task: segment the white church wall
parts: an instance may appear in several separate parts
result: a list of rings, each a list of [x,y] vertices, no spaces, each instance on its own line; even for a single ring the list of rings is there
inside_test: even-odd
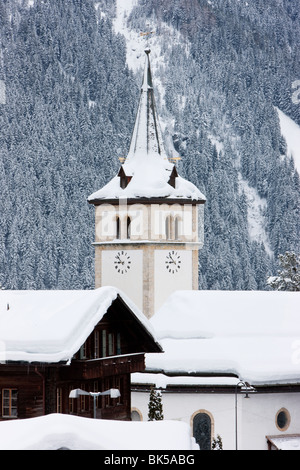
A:
[[[120,247],[116,247],[115,249],[102,250],[101,277],[101,286],[109,286],[111,285],[126,293],[139,309],[143,310],[143,251],[139,249],[129,249]]]
[[[237,449],[242,450],[267,450],[267,443],[266,436],[271,435],[300,434],[300,406],[299,393],[256,393],[249,395],[250,399],[245,399],[243,394],[237,395]],[[235,394],[221,394],[216,391],[213,393],[178,393],[162,392],[162,399],[164,419],[169,420],[177,420],[185,422],[190,425],[191,436],[193,432],[192,425],[193,417],[199,412],[206,412],[212,419],[212,438],[216,438],[220,434],[224,450],[234,450],[236,446],[236,433]],[[148,421],[148,412],[149,392],[132,391],[132,405],[141,415],[144,421]],[[290,423],[285,431],[281,431],[276,424],[276,416],[281,409],[286,409],[290,416]]]
[[[156,250],[154,253],[154,290],[155,296],[154,311],[156,312],[163,304],[166,301],[170,294],[177,290],[193,290],[193,280],[192,273],[193,275],[192,262],[192,251],[188,251],[183,249],[178,249],[174,246],[168,250]],[[178,269],[173,269],[174,264],[169,264],[173,261],[180,264]]]

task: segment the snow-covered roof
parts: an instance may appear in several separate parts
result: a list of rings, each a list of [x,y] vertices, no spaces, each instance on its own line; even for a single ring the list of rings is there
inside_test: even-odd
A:
[[[208,387],[221,387],[226,386],[235,387],[239,383],[239,379],[235,377],[219,376],[208,376],[204,377],[196,376],[168,376],[164,374],[160,373],[150,373],[136,372],[131,374],[131,382],[133,385],[133,390],[135,385],[135,384],[142,385],[146,385],[150,386],[153,385],[157,388],[165,389],[169,386],[181,387],[182,386],[199,387],[203,386]]]
[[[300,324],[299,320],[300,292],[254,291],[178,291],[171,295],[163,306],[150,320],[164,351],[163,355],[146,354],[146,371],[175,375],[197,374],[222,375],[234,374],[241,379],[254,385],[267,384],[300,383]]]
[[[129,422],[113,420],[93,419],[63,414],[51,414],[42,417],[0,422],[0,450],[57,450],[62,448],[72,450],[177,450],[195,450],[199,448],[190,434],[189,426],[185,423],[177,421]]]
[[[205,196],[200,192],[196,186],[178,175],[175,180],[175,187],[169,184],[170,177],[174,169],[174,164],[169,161],[164,148],[154,96],[153,86],[149,58],[150,50],[146,48],[146,59],[139,103],[136,119],[131,140],[130,148],[125,162],[121,167],[125,175],[130,178],[128,185],[123,189],[120,184],[120,177],[116,176],[105,186],[88,197],[90,203],[101,200],[125,198],[127,199],[146,198],[174,198],[186,199],[196,201],[205,201]]]
[[[268,441],[269,441],[276,450],[300,450],[300,436],[299,434],[297,435],[284,435],[270,436],[266,436]]]
[[[195,201],[205,201],[205,196],[198,190],[194,184],[179,176],[176,178],[175,189],[168,183],[172,170],[168,168],[169,164],[165,163],[156,156],[149,161],[145,157],[134,165],[123,165],[125,173],[128,174],[128,168],[130,168],[130,172],[133,176],[127,187],[123,189],[120,186],[120,177],[116,176],[105,186],[88,197],[89,203],[110,201],[113,199],[117,200],[121,198],[128,199],[150,198],[177,199],[181,199]]]
[[[10,291],[4,290],[0,292],[0,362],[6,361],[51,362],[69,361],[80,348],[96,325],[102,318],[116,298],[120,296],[136,318],[156,342],[154,331],[150,323],[124,293],[113,287],[104,287],[94,290],[60,290]]]

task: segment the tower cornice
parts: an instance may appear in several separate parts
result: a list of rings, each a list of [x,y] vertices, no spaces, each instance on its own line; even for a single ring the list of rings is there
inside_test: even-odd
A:
[[[115,198],[111,199],[98,199],[88,200],[89,204],[92,204],[96,206],[108,204],[106,205],[127,205],[142,204],[146,205],[157,204],[166,204],[171,205],[175,204],[184,205],[194,205],[205,204],[206,200],[204,199],[177,198],[132,198],[126,199],[118,198],[118,199]]]

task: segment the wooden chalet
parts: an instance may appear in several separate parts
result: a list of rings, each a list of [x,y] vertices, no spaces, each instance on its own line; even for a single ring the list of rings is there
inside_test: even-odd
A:
[[[96,404],[96,418],[127,420],[131,420],[130,373],[145,370],[144,356],[145,352],[162,352],[161,348],[155,339],[148,322],[143,315],[125,301],[122,295],[116,289],[107,287],[89,291],[5,291],[0,293],[0,376],[1,420],[35,417],[51,413],[64,413],[93,418],[93,400],[92,396],[82,395],[77,398],[69,398],[70,391],[78,388],[90,392],[101,392],[114,388],[120,391],[120,397],[98,396]]]

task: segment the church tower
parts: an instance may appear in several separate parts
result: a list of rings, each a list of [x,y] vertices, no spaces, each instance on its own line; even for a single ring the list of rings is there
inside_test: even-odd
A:
[[[205,198],[193,184],[179,176],[176,167],[168,158],[164,149],[155,103],[150,63],[150,50],[146,49],[145,66],[137,114],[128,154],[117,175],[103,188],[89,196],[88,203],[95,205],[95,287],[111,285],[120,289],[150,318],[159,308],[171,293],[177,290],[185,290],[198,289],[198,250],[203,246],[204,230],[204,208]]]

